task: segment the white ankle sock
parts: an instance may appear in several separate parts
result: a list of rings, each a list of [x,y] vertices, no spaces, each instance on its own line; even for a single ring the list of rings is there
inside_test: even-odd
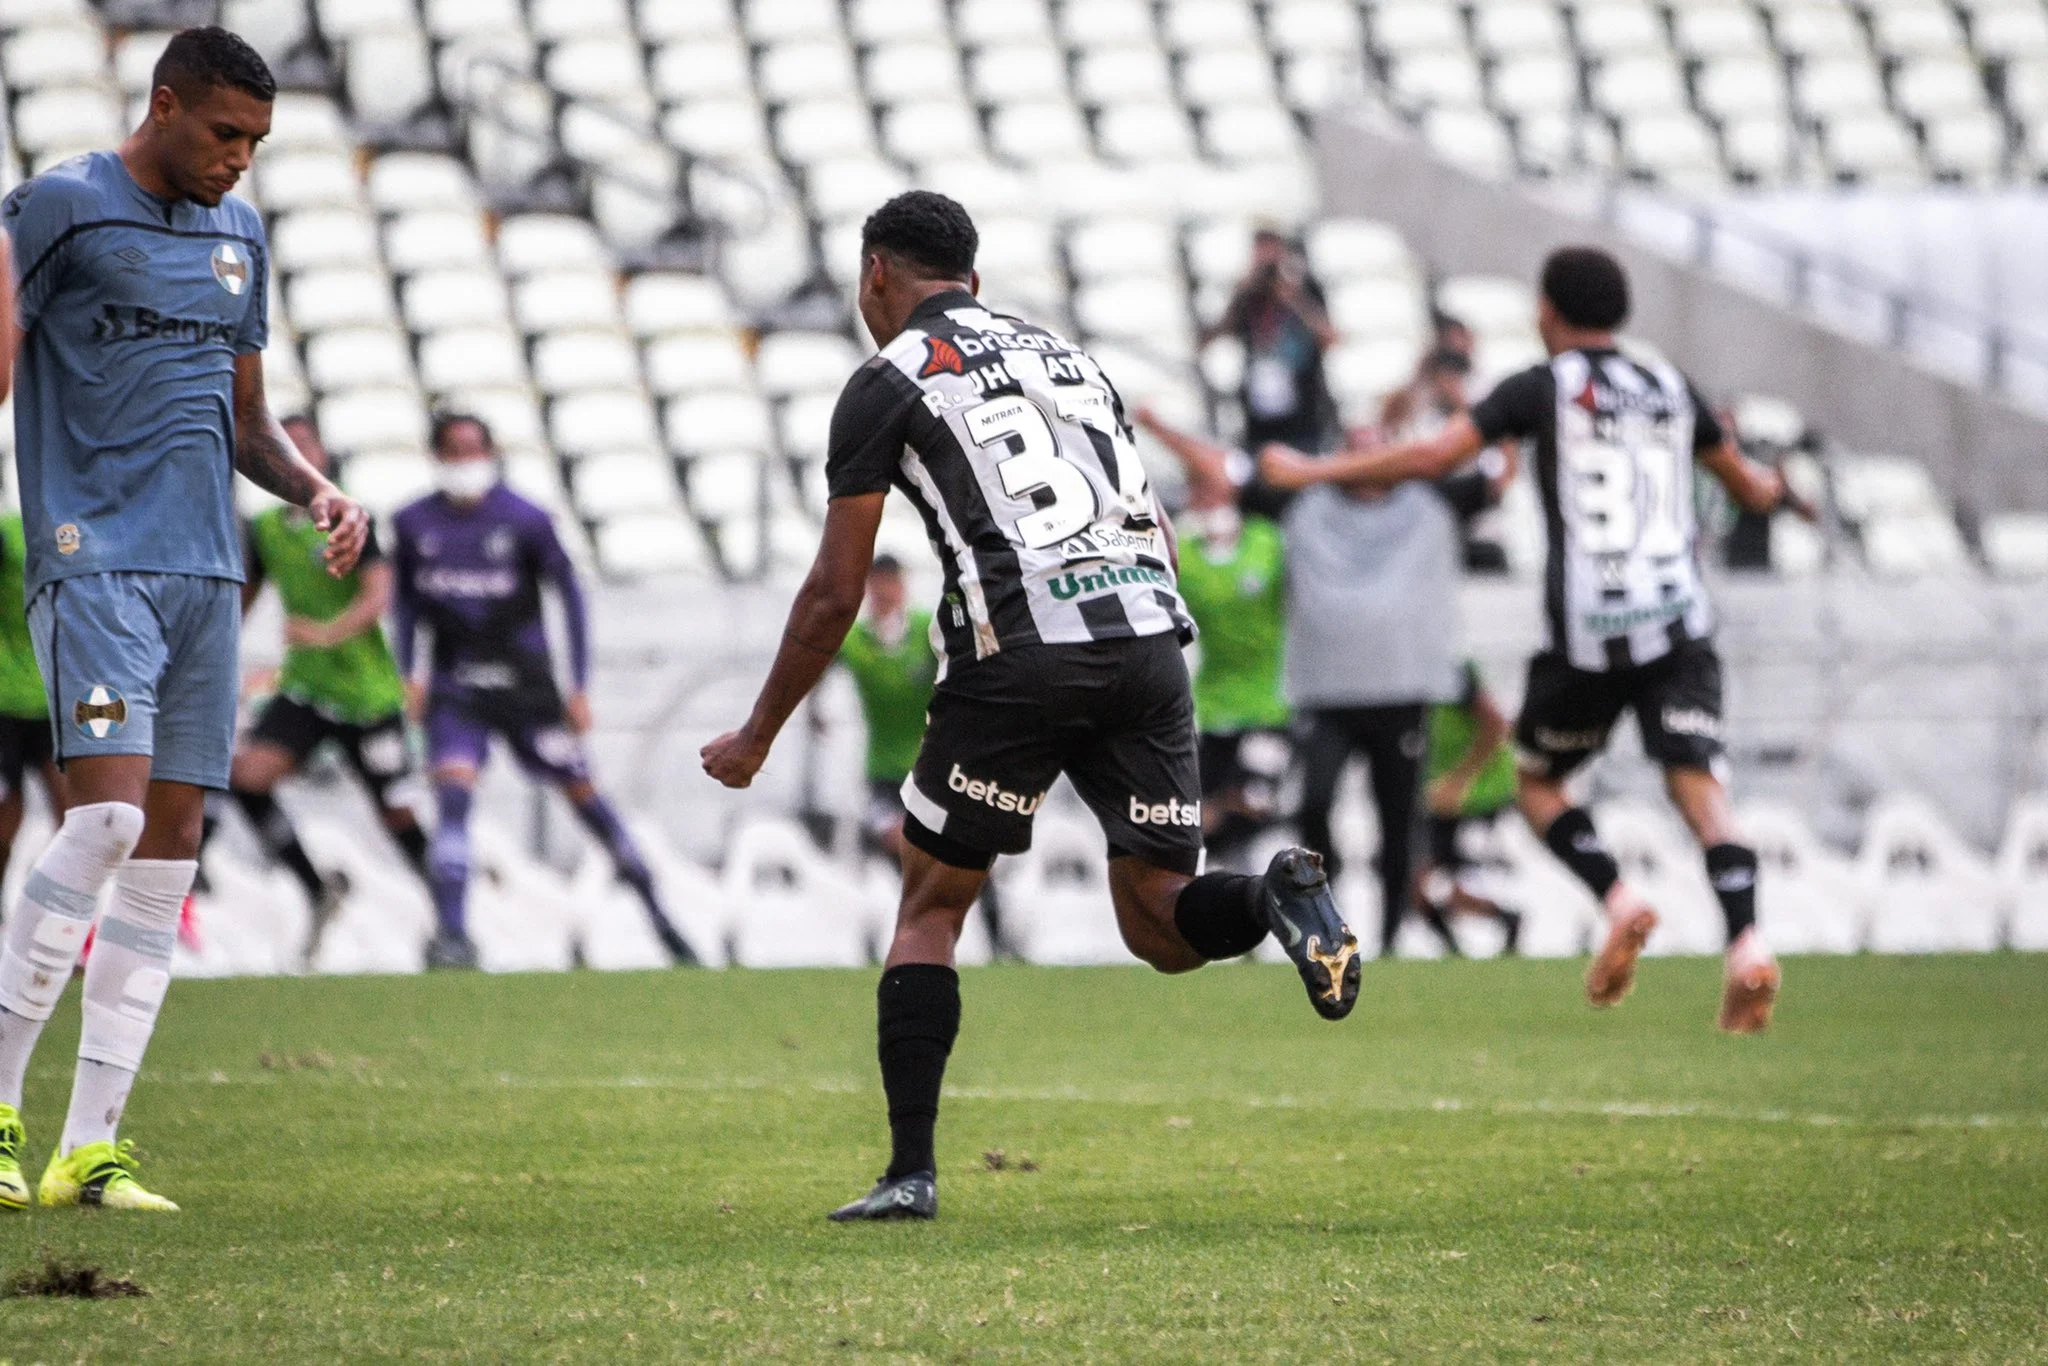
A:
[[[78,1067],[60,1151],[68,1152],[86,1143],[112,1139],[166,992],[180,907],[198,869],[195,860],[130,860],[114,872],[114,897],[103,920],[84,978],[83,1014]]]
[[[100,891],[133,848],[143,829],[143,811],[127,803],[109,802],[74,807],[32,869],[8,923],[0,956],[0,1102],[20,1107],[27,1066],[36,1041],[70,977],[95,912]]]

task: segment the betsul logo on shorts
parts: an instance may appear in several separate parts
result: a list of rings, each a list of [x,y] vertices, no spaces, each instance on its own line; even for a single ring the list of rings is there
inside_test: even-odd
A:
[[[995,782],[969,778],[957,763],[952,766],[947,783],[951,790],[1000,811],[1030,816],[1039,808],[1045,797],[1045,792],[1029,797],[1005,790]]]
[[[120,693],[104,685],[93,685],[74,706],[74,720],[80,730],[92,739],[103,740],[120,730],[128,718],[127,703]]]
[[[1162,802],[1147,803],[1132,795],[1129,800],[1128,817],[1133,825],[1177,826],[1194,827],[1200,824],[1201,802],[1184,803],[1175,798]]]

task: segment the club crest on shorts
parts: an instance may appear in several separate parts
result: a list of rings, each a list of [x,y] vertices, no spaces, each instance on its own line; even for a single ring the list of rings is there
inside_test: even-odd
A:
[[[119,731],[128,718],[128,708],[124,697],[116,691],[103,685],[93,685],[74,706],[74,720],[79,729],[90,738],[98,740],[105,739]]]
[[[216,245],[211,254],[211,264],[214,277],[219,285],[232,296],[241,296],[249,280],[249,264],[246,256],[238,246],[231,242],[223,242]]]
[[[56,547],[60,554],[68,556],[76,553],[80,546],[81,536],[79,527],[74,523],[66,523],[56,527],[53,534]]]

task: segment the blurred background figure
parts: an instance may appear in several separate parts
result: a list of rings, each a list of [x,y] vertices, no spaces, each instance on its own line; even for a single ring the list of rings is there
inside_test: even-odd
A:
[[[900,789],[915,763],[939,662],[930,640],[931,612],[908,606],[903,566],[892,556],[884,554],[875,558],[867,579],[865,612],[849,633],[838,655],[853,680],[867,734],[865,773],[870,797],[863,820],[862,837],[870,846],[900,861],[904,812]]]
[[[1233,868],[1245,863],[1250,841],[1280,817],[1280,786],[1290,766],[1292,749],[1287,732],[1292,713],[1282,687],[1286,642],[1284,539],[1278,524],[1268,517],[1239,509],[1239,493],[1227,474],[1228,452],[1165,424],[1152,409],[1140,407],[1134,419],[1177,457],[1188,477],[1188,500],[1179,520],[1179,587],[1199,630],[1199,660],[1193,683],[1198,731],[1204,830],[1212,863]]]
[[[1434,705],[1429,712],[1425,786],[1428,836],[1426,860],[1416,879],[1417,907],[1452,955],[1461,953],[1448,921],[1458,914],[1497,918],[1505,929],[1505,953],[1518,951],[1522,917],[1474,889],[1471,876],[1478,866],[1465,848],[1463,837],[1471,827],[1489,827],[1516,804],[1516,772],[1508,718],[1488,688],[1476,663],[1468,659],[1462,667],[1463,692],[1456,701]]]
[[[312,930],[302,954],[310,964],[324,931],[348,893],[347,875],[317,869],[274,793],[279,781],[301,768],[322,742],[334,741],[378,808],[384,829],[422,881],[428,880],[426,836],[400,785],[414,772],[404,722],[404,686],[384,635],[382,619],[392,597],[392,572],[372,529],[355,570],[339,579],[329,574],[322,559],[325,535],[302,510],[282,503],[252,517],[246,529],[242,599],[245,617],[266,583],[275,584],[283,608],[286,649],[273,694],[235,750],[229,790],[266,852],[300,883],[312,912]],[[311,419],[296,415],[282,422],[302,457],[324,474],[332,463]],[[218,824],[208,819],[202,838],[202,854]]]
[[[1337,434],[1336,411],[1325,376],[1324,354],[1338,339],[1327,314],[1323,291],[1311,275],[1301,250],[1279,231],[1265,226],[1254,235],[1251,265],[1219,319],[1201,334],[1203,346],[1220,336],[1236,336],[1244,350],[1244,375],[1240,396],[1244,417],[1243,448],[1254,451],[1267,442],[1281,442],[1305,451],[1329,450]]]
[[[32,771],[41,776],[54,820],[61,821],[66,805],[64,772],[54,763],[50,711],[42,678],[29,635],[24,594],[25,550],[22,516],[17,509],[0,514],[0,782],[4,782],[4,795],[0,795],[0,877],[4,877],[23,818],[27,776]]]
[[[408,709],[424,724],[440,819],[429,855],[438,932],[426,950],[428,967],[475,968],[476,950],[467,933],[466,904],[472,863],[469,823],[475,788],[494,734],[506,741],[527,774],[558,789],[642,902],[655,933],[676,964],[697,962],[659,901],[651,872],[615,809],[596,789],[582,739],[592,725],[587,690],[590,653],[586,604],[579,581],[546,511],[507,488],[490,428],[472,414],[443,414],[434,421],[431,438],[438,491],[407,506],[395,518],[394,644],[401,676],[407,680]],[[559,595],[569,639],[571,691],[565,698],[557,682],[542,613],[543,589],[550,587]],[[425,683],[413,677],[418,630],[424,625],[432,634],[431,666]]]

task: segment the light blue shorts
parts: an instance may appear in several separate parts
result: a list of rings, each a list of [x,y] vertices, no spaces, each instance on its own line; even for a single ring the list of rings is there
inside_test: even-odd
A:
[[[50,703],[58,763],[99,755],[151,755],[153,781],[175,781],[213,789],[227,788],[234,741],[239,677],[240,584],[230,580],[183,574],[107,572],[63,579],[42,587],[28,607],[30,633]]]

